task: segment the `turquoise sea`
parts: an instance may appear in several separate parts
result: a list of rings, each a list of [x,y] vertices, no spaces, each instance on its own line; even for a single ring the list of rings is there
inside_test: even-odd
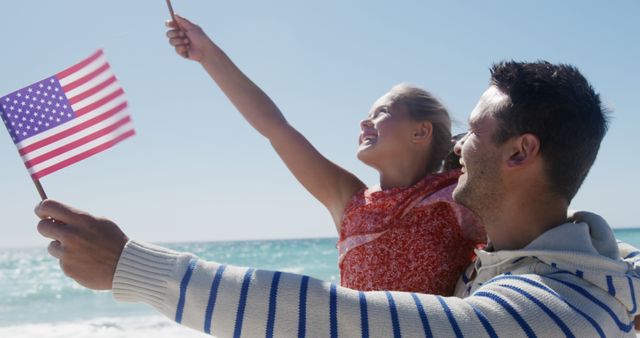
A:
[[[0,338],[37,337],[82,338],[86,337],[131,338],[151,337],[155,338],[174,337],[203,337],[201,333],[182,327],[160,315],[151,307],[141,304],[125,304],[114,302],[110,292],[89,291],[63,275],[56,260],[49,256],[45,247],[0,249]],[[182,243],[160,244],[176,250],[191,252],[204,259],[242,266],[248,266],[299,273],[330,281],[338,281],[336,238],[322,239]]]
[[[180,326],[161,316],[150,307],[140,304],[126,304],[116,303],[109,292],[97,292],[86,290],[62,274],[57,261],[49,256],[44,247],[32,248],[20,248],[0,249],[0,337],[61,337],[70,338],[79,337],[130,338],[151,337],[155,338],[174,337],[203,337],[200,333]],[[204,259],[238,265],[281,270],[304,274],[330,281],[338,281],[336,238],[321,239],[181,243],[161,244],[174,249],[191,252]],[[640,228],[614,230],[619,239],[640,247]]]

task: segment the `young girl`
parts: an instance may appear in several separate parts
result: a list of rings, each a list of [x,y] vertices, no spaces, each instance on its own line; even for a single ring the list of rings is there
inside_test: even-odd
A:
[[[438,172],[445,157],[451,149],[450,119],[445,108],[426,91],[405,85],[397,85],[376,101],[366,119],[362,121],[357,155],[359,159],[379,172],[380,186],[368,188],[357,177],[323,157],[301,134],[290,125],[270,98],[237,68],[221,49],[210,40],[200,27],[177,15],[176,22],[168,22],[167,37],[179,55],[200,63],[238,110],[253,127],[270,141],[276,151],[300,183],[329,210],[339,235],[341,285],[360,290],[386,290],[409,291],[450,295],[461,272],[472,261],[474,248],[485,240],[484,232],[465,209],[452,201],[451,194],[460,174],[458,170]]]

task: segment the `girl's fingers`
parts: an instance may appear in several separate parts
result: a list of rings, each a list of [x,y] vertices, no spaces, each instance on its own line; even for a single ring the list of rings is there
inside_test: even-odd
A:
[[[182,30],[175,29],[167,31],[166,36],[169,38],[184,37],[185,35],[183,31]]]
[[[187,19],[183,17],[178,14],[175,15],[177,21],[179,22],[182,27],[189,28],[197,26]]]
[[[166,20],[165,22],[165,26],[171,28],[176,28],[178,27],[176,22],[172,20]]]
[[[171,45],[175,47],[180,46],[184,46],[189,45],[190,42],[189,39],[185,38],[170,38],[169,41],[170,45]]]
[[[178,54],[185,58],[188,58],[188,50],[189,50],[188,46],[182,45],[178,45],[180,46],[176,46],[175,49]]]

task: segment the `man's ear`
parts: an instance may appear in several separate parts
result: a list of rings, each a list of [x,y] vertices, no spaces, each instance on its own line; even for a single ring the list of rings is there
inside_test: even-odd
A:
[[[508,167],[515,167],[528,164],[529,163],[536,158],[540,150],[540,141],[538,137],[532,134],[528,133],[519,136],[510,141],[511,145],[509,148],[509,157],[507,163]]]
[[[430,139],[433,132],[433,126],[431,122],[427,121],[422,121],[417,124],[415,129],[414,129],[412,137],[412,141],[415,143],[424,143],[424,142],[429,140]]]

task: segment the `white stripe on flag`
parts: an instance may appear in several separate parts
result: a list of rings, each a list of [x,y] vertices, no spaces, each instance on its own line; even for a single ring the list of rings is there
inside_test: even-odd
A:
[[[83,77],[96,70],[102,66],[107,62],[106,58],[103,54],[95,60],[86,66],[71,74],[63,79],[58,79],[62,86],[65,86]]]
[[[77,103],[71,106],[76,113],[81,109],[113,93],[121,88],[116,81],[105,88]]]
[[[63,131],[71,128],[95,117],[110,110],[127,101],[124,93],[113,100],[91,112],[51,129],[34,136],[21,142],[16,144],[17,148],[21,149],[35,143],[59,133]]]
[[[38,172],[48,168],[66,160],[74,156],[99,146],[103,144],[113,140],[125,133],[133,130],[133,126],[131,122],[125,124],[116,130],[106,135],[72,150],[64,153],[39,164],[32,167],[28,169],[30,174],[37,174]]]
[[[66,97],[70,99],[88,90],[89,90],[105,81],[114,75],[110,68],[108,68],[93,79],[82,85],[71,90],[66,93]]]
[[[25,163],[26,162],[51,151],[64,146],[86,136],[103,129],[115,123],[128,116],[129,116],[128,109],[125,109],[115,115],[88,128],[73,134],[65,138],[30,152],[21,157]]]

